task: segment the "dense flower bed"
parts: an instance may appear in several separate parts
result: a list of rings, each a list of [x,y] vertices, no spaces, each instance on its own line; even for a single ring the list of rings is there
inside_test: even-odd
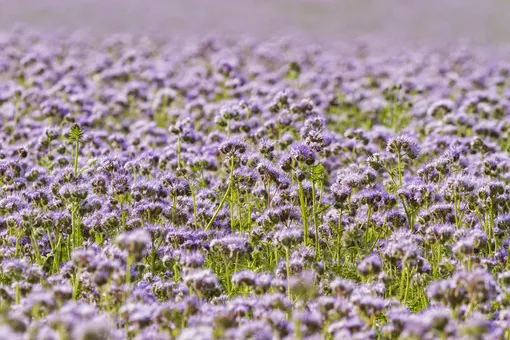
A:
[[[15,30],[0,41],[0,303],[1,338],[16,339],[404,339],[425,338],[508,339],[510,335],[510,162],[509,151],[510,65],[485,50],[471,50],[458,46],[420,51],[396,48],[374,49],[368,44],[321,47],[295,39],[271,41],[208,38],[189,40],[165,40],[117,36],[101,42],[70,36],[50,36]]]

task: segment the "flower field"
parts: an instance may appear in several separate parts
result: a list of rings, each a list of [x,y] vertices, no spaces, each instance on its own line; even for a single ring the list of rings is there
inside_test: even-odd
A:
[[[369,41],[324,46],[295,38],[268,40],[219,37],[169,39],[114,35],[102,40],[73,35],[42,34],[15,28],[0,41],[0,339],[149,339],[207,340],[217,339],[510,339],[510,76],[509,53],[459,44],[418,49],[374,47]]]

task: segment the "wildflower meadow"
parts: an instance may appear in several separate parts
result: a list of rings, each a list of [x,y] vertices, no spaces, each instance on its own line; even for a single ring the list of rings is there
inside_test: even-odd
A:
[[[189,39],[117,35],[101,38],[13,29],[0,39],[0,338],[45,340],[154,339],[198,340],[221,339],[510,339],[510,64],[508,51],[457,44],[416,48],[377,46],[366,40],[324,45],[297,37],[268,39],[212,36]]]

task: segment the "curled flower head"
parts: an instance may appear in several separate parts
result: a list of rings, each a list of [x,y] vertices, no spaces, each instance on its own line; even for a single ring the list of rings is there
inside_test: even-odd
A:
[[[415,141],[409,137],[405,136],[399,136],[390,139],[388,143],[387,150],[389,152],[396,155],[406,156],[410,159],[416,159],[420,152],[420,148],[416,141]]]
[[[151,237],[149,233],[143,229],[137,229],[121,234],[116,238],[116,242],[121,250],[125,250],[130,254],[134,255],[136,259],[140,260],[146,253],[148,245],[151,243]]]
[[[221,153],[227,155],[242,154],[246,152],[247,147],[246,143],[245,143],[240,140],[236,138],[231,138],[226,141],[220,144],[219,149]]]

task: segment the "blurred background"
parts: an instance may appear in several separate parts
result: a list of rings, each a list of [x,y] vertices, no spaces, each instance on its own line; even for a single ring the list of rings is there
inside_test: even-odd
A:
[[[506,0],[0,0],[0,30],[6,31],[18,22],[28,23],[32,28],[47,30],[63,29],[68,30],[85,29],[92,34],[117,33],[121,32],[190,35],[209,33],[248,34],[263,38],[272,36],[300,32],[318,38],[352,38],[362,36],[371,36],[376,38],[418,43],[432,41],[448,41],[465,38],[471,42],[497,44],[510,42],[510,1]]]

